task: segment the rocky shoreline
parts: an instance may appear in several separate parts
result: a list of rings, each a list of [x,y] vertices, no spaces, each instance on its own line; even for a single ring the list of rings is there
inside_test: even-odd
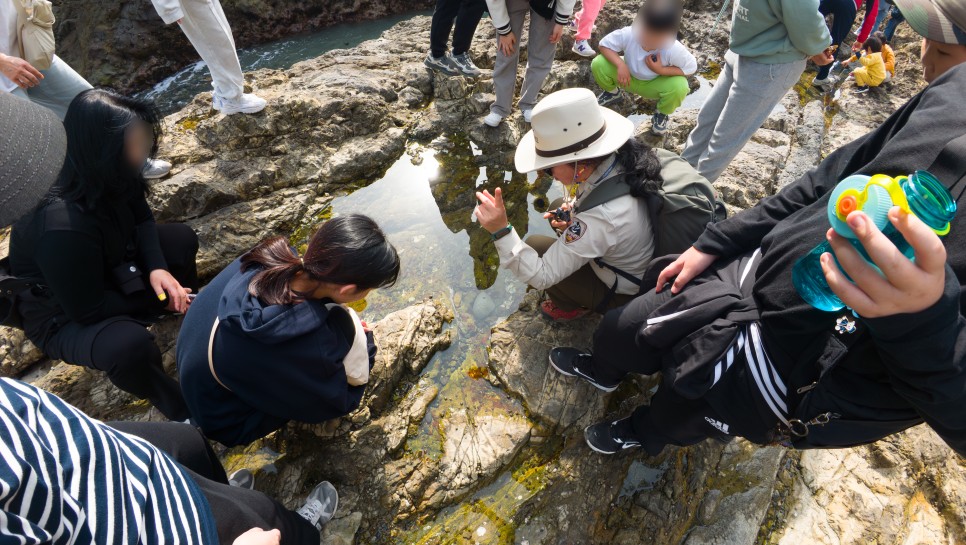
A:
[[[654,459],[639,453],[609,457],[592,454],[583,443],[582,427],[607,416],[623,415],[648,398],[657,379],[639,377],[608,396],[559,376],[548,367],[545,354],[555,344],[589,345],[596,317],[552,327],[536,312],[537,293],[529,293],[517,311],[490,331],[479,377],[494,387],[467,390],[457,403],[440,399],[446,383],[419,375],[432,357],[454,341],[453,311],[437,297],[387,315],[374,326],[381,352],[362,409],[341,420],[318,426],[293,425],[249,447],[222,452],[228,470],[246,466],[257,470],[258,488],[293,505],[321,478],[334,482],[343,496],[341,513],[323,535],[323,544],[442,543],[518,544],[637,543],[727,544],[966,543],[966,464],[924,425],[868,447],[827,451],[792,452],[778,447],[761,448],[741,440],[668,450]],[[247,75],[251,87],[270,102],[263,115],[223,117],[210,110],[206,94],[166,119],[161,155],[176,164],[173,175],[152,185],[152,204],[160,221],[186,221],[201,235],[200,273],[208,278],[264,236],[279,233],[293,236],[325,217],[333,196],[369,184],[414,146],[427,146],[441,135],[464,134],[482,150],[475,164],[506,168],[513,146],[526,129],[517,111],[499,130],[478,123],[493,97],[488,75],[476,82],[432,76],[422,65],[430,18],[418,17],[350,50],[334,51],[283,71],[262,70]],[[715,185],[733,211],[748,207],[794,179],[840,145],[866,133],[923,85],[918,72],[918,45],[904,28],[898,38],[899,73],[889,95],[879,90],[858,97],[846,86],[834,102],[809,89],[807,73]],[[161,416],[86,369],[48,361],[15,331],[0,331],[0,373],[25,377],[97,417],[155,419]],[[690,0],[685,38],[710,80],[727,44],[728,20],[714,28],[718,2]],[[543,92],[579,85],[593,88],[588,63],[568,51],[573,39],[567,36]],[[640,135],[652,145],[680,151],[698,110],[677,111],[665,139]],[[638,3],[628,0],[612,0],[598,22],[601,34],[628,22]],[[492,68],[491,31],[484,20],[471,53],[481,67]],[[179,319],[154,326],[169,369],[174,369],[173,347]],[[619,108],[623,113],[650,113],[654,105],[626,100]]]

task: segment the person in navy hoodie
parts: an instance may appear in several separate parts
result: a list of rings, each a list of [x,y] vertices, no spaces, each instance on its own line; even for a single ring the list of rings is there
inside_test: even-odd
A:
[[[347,215],[330,219],[314,234],[301,258],[282,236],[267,239],[228,266],[197,296],[186,315],[177,343],[177,361],[185,399],[194,420],[206,436],[228,446],[248,444],[284,426],[289,420],[318,423],[348,414],[359,406],[375,353],[372,333],[344,303],[363,299],[373,289],[393,285],[401,267],[397,252],[374,221],[363,215]]]

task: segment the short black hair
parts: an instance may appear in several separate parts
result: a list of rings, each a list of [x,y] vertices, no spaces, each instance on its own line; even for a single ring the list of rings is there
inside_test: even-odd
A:
[[[155,155],[161,134],[161,117],[152,102],[123,95],[109,89],[89,89],[78,94],[72,101],[65,116],[64,123],[67,139],[67,155],[64,167],[53,193],[66,200],[79,202],[90,210],[96,210],[100,207],[129,200],[139,191],[146,194],[148,187],[140,169],[129,164],[125,154],[125,133],[128,127],[139,121],[146,123],[155,136],[150,156]]]
[[[646,0],[639,10],[637,16],[638,20],[642,23],[645,29],[663,32],[672,32],[677,33],[680,28],[683,15],[683,7],[680,0]]]
[[[883,43],[878,37],[872,36],[867,39],[862,46],[866,49],[869,49],[873,52],[881,52],[883,47]]]

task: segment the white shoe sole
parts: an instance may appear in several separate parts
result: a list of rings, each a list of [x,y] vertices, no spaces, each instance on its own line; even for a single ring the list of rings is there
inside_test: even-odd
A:
[[[262,111],[267,107],[267,103],[258,107],[236,108],[224,108],[226,107],[219,108],[213,105],[212,106],[215,110],[225,115],[231,115],[239,113],[247,114],[251,114],[258,113]]]
[[[588,58],[593,57],[597,55],[597,51],[592,51],[585,53],[581,51],[576,48],[572,48],[572,51],[577,54],[585,58]]]
[[[496,123],[492,123],[485,118],[484,117],[483,123],[488,126],[493,128],[497,128],[503,121],[503,117],[498,121]]]

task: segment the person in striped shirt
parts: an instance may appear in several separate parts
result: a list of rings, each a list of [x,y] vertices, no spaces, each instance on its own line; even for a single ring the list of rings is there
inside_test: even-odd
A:
[[[0,379],[0,543],[12,537],[20,544],[94,543],[107,545],[176,543],[186,545],[228,544],[239,545],[318,544],[320,526],[333,517],[339,496],[327,481],[317,486],[299,512],[290,511],[258,491],[231,486],[222,467],[199,431],[189,424],[171,423],[122,422],[110,425],[95,421],[57,397],[24,383],[10,379]]]

